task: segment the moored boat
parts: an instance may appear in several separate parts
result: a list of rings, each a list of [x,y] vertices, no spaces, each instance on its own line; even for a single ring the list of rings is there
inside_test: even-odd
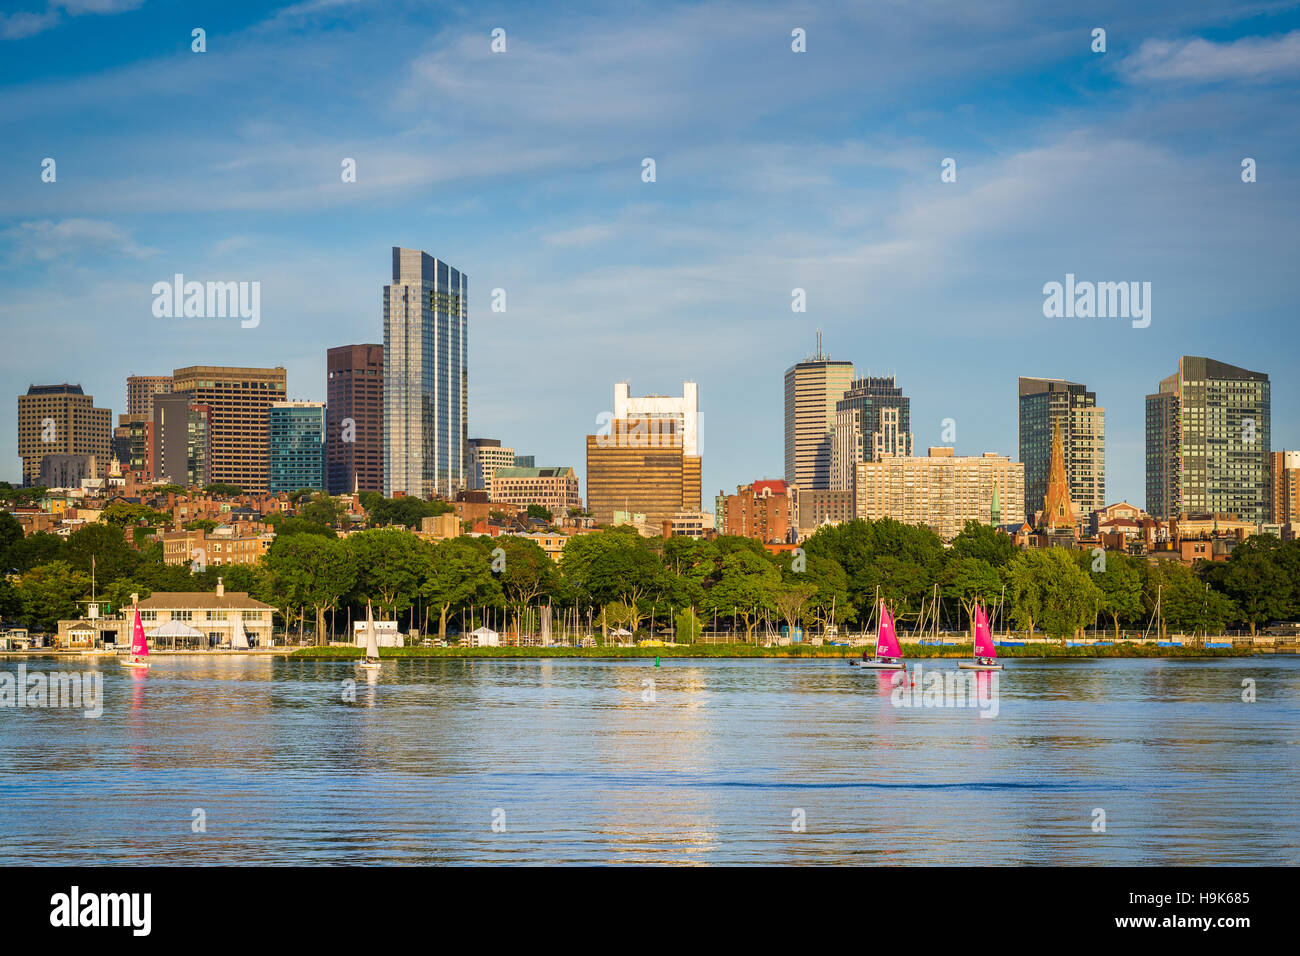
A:
[[[148,647],[138,606],[134,610],[134,619],[131,645],[128,657],[120,662],[121,666],[139,669],[146,669],[150,667]]]

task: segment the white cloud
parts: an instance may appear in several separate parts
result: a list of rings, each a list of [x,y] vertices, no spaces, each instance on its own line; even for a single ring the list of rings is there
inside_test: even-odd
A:
[[[5,16],[0,14],[0,34],[8,39],[19,39],[38,34],[59,24],[63,13],[73,17],[85,14],[114,14],[136,9],[142,5],[145,0],[51,0],[43,12],[18,12]]]
[[[112,255],[133,258],[146,258],[157,251],[137,244],[128,232],[107,221],[81,218],[70,218],[59,221],[47,220],[26,221],[6,231],[1,235],[13,245],[17,257],[47,262],[68,257],[94,255],[103,256]]]
[[[1120,70],[1132,81],[1172,82],[1261,81],[1300,73],[1300,29],[1277,37],[1244,37],[1233,41],[1218,43],[1197,37],[1183,40],[1146,40],[1136,52],[1121,62]]]

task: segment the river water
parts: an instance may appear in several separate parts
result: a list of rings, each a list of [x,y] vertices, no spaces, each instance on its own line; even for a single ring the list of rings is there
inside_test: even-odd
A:
[[[73,709],[0,706],[0,863],[318,864],[425,863],[1300,864],[1300,658],[1265,656],[1235,659],[1010,661],[994,687],[987,675],[967,706],[924,706],[932,671],[954,673],[954,661],[928,661],[897,689],[890,674],[864,673],[836,660],[654,660],[390,660],[371,678],[349,663],[213,656],[157,658],[150,672],[130,672],[109,661],[28,660],[27,672],[102,673],[104,713],[94,720]],[[17,674],[19,664],[6,660],[0,673]]]

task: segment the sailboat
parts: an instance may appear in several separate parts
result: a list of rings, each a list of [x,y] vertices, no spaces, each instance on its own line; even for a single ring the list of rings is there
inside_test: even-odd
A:
[[[379,658],[379,653],[376,629],[374,624],[371,604],[367,604],[367,620],[365,632],[366,636],[366,649],[365,658],[357,665],[361,668],[371,670],[378,670],[381,665]]]
[[[149,651],[138,606],[134,609],[134,619],[132,639],[128,658],[120,661],[122,666],[143,669],[147,669],[151,666],[148,657]]]
[[[247,634],[244,628],[241,615],[236,614],[232,627],[232,634],[231,645],[232,649],[249,649],[250,645],[248,639]]]
[[[869,669],[904,669],[905,666],[901,658],[901,648],[896,635],[893,618],[882,598],[880,605],[880,617],[875,656],[869,659],[864,651],[862,660],[850,660],[851,665]]]
[[[996,649],[993,642],[987,616],[982,603],[977,603],[975,610],[975,626],[974,661],[959,661],[958,668],[982,671],[1002,670],[1004,666],[996,661]]]

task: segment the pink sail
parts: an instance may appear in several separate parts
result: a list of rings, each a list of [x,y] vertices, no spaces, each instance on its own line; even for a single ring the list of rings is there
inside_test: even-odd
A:
[[[992,638],[988,620],[982,604],[976,605],[974,656],[979,657],[996,657],[996,651]]]
[[[898,658],[902,656],[900,646],[895,631],[893,618],[882,599],[881,606],[881,613],[876,650],[876,657]]]
[[[134,620],[132,640],[130,653],[134,657],[143,657],[148,655],[148,648],[139,610],[136,608],[134,616]]]

